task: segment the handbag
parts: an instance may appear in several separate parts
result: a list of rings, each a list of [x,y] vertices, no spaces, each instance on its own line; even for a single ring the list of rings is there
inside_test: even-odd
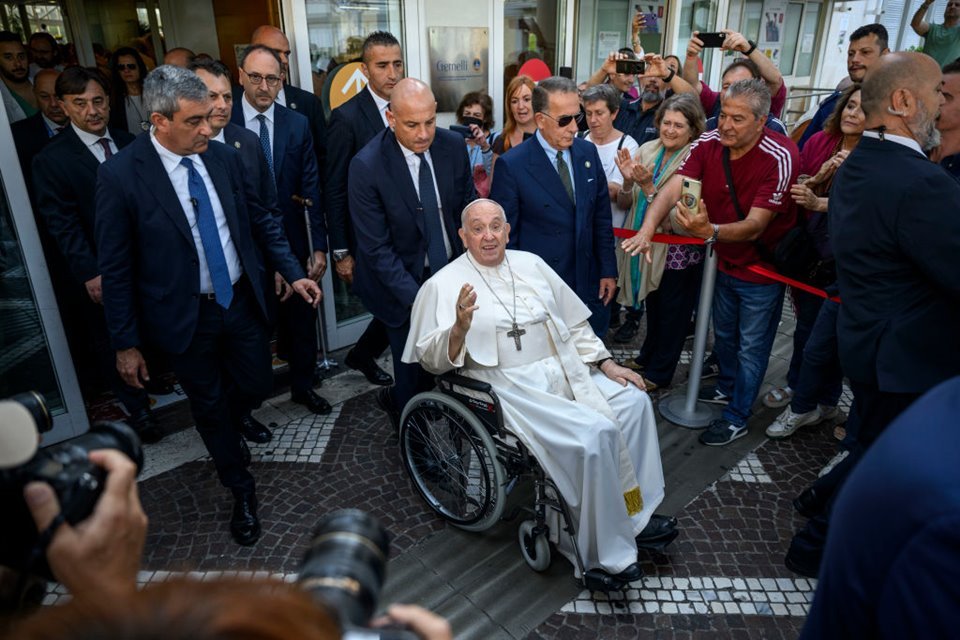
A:
[[[833,260],[825,261],[820,254],[813,239],[798,216],[794,226],[781,238],[773,251],[759,239],[753,242],[761,258],[772,264],[779,274],[807,283],[817,284],[827,276],[824,271]],[[736,195],[729,158],[729,149],[725,147],[722,152],[722,161],[728,187],[735,211],[740,221],[746,218]]]

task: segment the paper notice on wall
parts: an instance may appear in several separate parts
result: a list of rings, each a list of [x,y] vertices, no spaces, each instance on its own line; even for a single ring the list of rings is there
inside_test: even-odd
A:
[[[804,34],[801,41],[800,52],[802,54],[808,54],[812,53],[813,49],[814,39],[814,34]]]
[[[784,33],[784,23],[787,6],[787,0],[765,0],[763,4],[760,34],[758,48],[776,64],[779,65]]]
[[[610,52],[615,52],[622,47],[622,41],[623,33],[616,31],[599,31],[597,38],[597,58],[601,60],[605,60]]]

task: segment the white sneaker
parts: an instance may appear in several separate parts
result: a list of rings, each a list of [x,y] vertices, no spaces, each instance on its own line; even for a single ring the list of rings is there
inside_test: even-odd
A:
[[[795,413],[788,407],[785,411],[778,416],[772,424],[767,427],[766,432],[767,436],[773,438],[785,438],[790,436],[797,431],[800,427],[817,423],[822,419],[819,407],[811,411],[800,414]]]
[[[839,407],[835,406],[819,405],[818,407],[820,414],[820,421],[828,421],[843,422],[846,417],[840,409]]]

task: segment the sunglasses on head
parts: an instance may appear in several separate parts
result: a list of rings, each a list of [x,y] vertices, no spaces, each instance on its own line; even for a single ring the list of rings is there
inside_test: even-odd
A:
[[[540,112],[544,115],[556,121],[560,127],[566,127],[575,120],[579,123],[583,120],[583,112],[573,115],[564,115],[556,118],[549,114],[545,112]]]
[[[116,64],[118,70],[126,70],[130,71],[138,69],[138,65],[134,63],[130,63],[126,64]]]

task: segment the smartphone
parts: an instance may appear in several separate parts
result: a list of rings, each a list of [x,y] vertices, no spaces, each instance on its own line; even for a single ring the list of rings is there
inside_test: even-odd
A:
[[[464,125],[454,124],[449,126],[450,130],[461,134],[465,139],[472,139],[473,135],[470,127]]]
[[[701,183],[699,180],[690,178],[683,178],[682,182],[681,201],[692,213],[698,213],[701,194]]]
[[[645,60],[626,59],[616,60],[616,72],[620,74],[628,74],[641,75],[645,73]]]
[[[697,36],[703,43],[703,48],[720,48],[728,35],[724,32],[700,32]]]

